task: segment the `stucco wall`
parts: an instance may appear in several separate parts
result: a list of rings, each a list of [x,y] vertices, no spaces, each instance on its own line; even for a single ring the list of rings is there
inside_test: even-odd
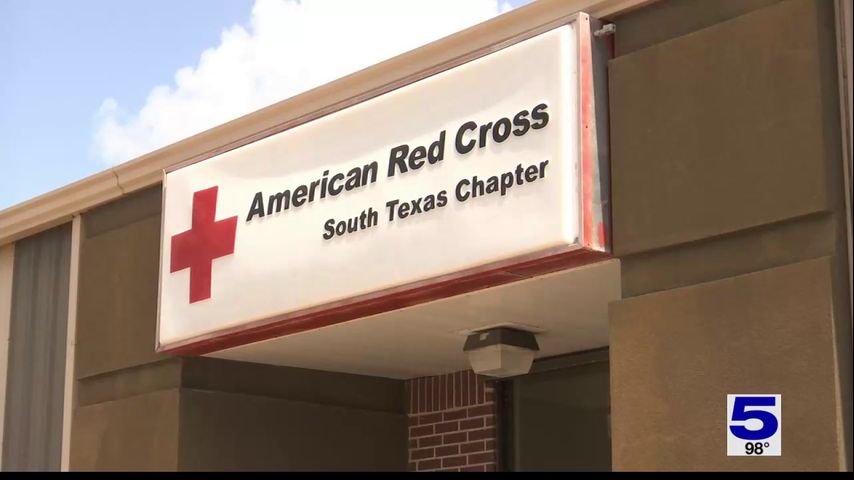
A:
[[[764,1],[714,1],[668,0],[617,18],[616,58],[609,63],[614,251],[622,260],[623,301],[611,305],[611,348],[614,469],[840,469],[850,465],[850,421],[851,335],[847,297],[847,269],[843,183],[838,174],[841,164],[832,3],[810,0]],[[726,393],[784,393],[784,456],[751,462],[724,454]]]
[[[84,215],[79,272],[76,360],[77,399],[71,433],[71,470],[104,470],[363,469],[406,469],[406,418],[402,405],[403,383],[391,380],[211,359],[171,357],[154,353],[156,318],[160,220],[160,189],[156,188],[134,194]]]

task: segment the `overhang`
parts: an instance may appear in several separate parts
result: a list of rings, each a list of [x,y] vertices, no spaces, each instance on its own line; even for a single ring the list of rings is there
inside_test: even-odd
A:
[[[494,327],[505,326],[533,332],[539,345],[536,358],[543,358],[604,347],[609,344],[608,304],[621,298],[619,260],[614,259],[418,305],[351,321],[249,344],[208,354],[213,357],[243,361],[402,379],[442,374],[469,369],[470,365],[463,348],[468,334]]]

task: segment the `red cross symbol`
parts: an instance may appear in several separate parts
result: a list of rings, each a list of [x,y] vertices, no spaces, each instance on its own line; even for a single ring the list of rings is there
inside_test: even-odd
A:
[[[215,221],[218,187],[213,187],[193,193],[192,228],[171,237],[171,260],[170,273],[190,268],[190,303],[211,298],[212,263],[214,259],[233,254],[236,234],[237,216]]]

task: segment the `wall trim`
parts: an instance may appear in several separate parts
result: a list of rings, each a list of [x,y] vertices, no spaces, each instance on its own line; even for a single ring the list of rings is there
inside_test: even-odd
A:
[[[835,5],[836,28],[838,67],[838,77],[840,104],[840,115],[843,159],[842,160],[846,212],[849,282],[849,311],[852,304],[852,224],[851,185],[852,163],[852,14],[852,2],[848,0],[836,0]]]
[[[0,246],[0,470],[2,470],[5,411],[6,386],[11,313],[11,307],[14,261],[14,244]]]
[[[567,16],[583,11],[597,17],[605,17],[636,8],[658,0],[540,0],[436,41],[208,130],[56,190],[0,211],[0,246],[71,220],[73,216],[137,190],[160,183],[165,169],[202,157],[207,157],[233,149],[285,126],[293,125],[320,112],[330,113],[335,109],[388,90],[402,80],[429,70],[436,65],[450,62],[473,51],[485,48]]]
[[[68,303],[66,343],[65,378],[64,390],[61,458],[60,471],[66,471],[70,470],[70,449],[72,418],[76,402],[76,385],[74,373],[76,338],[77,297],[82,221],[80,215],[75,215],[72,219]]]

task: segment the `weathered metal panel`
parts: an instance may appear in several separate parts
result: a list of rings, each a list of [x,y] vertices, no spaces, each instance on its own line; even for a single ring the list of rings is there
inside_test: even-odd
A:
[[[15,251],[11,309],[3,453],[3,470],[59,470],[61,457],[66,340],[71,234],[71,226],[67,224],[17,242]]]

